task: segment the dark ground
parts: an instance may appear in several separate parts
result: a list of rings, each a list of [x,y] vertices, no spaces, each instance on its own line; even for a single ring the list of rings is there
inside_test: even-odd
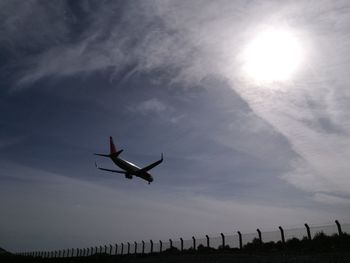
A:
[[[189,262],[194,263],[270,263],[324,263],[350,263],[350,252],[345,252],[343,253],[321,253],[309,255],[294,255],[277,253],[279,254],[257,254],[253,255],[245,254],[234,254],[224,253],[220,254],[216,253],[212,254],[189,254],[167,255],[163,254],[159,255],[133,256],[115,256],[76,258],[64,259],[50,259],[28,258],[17,258],[19,257],[3,258],[2,262],[24,262],[28,263],[33,262],[71,263],[94,262],[109,263],[113,262],[124,263],[161,263],[165,262],[170,263],[185,263]]]
[[[159,263],[163,262],[172,263],[227,263],[231,262],[238,263],[318,263],[350,263],[350,235],[346,234],[327,236],[322,233],[318,233],[312,240],[305,237],[301,241],[295,238],[287,241],[284,243],[280,241],[276,243],[274,242],[262,243],[260,239],[255,239],[251,242],[247,244],[241,249],[225,246],[218,249],[209,248],[199,245],[196,250],[192,249],[181,251],[174,247],[161,253],[128,255],[120,255],[96,254],[89,256],[82,257],[58,258],[46,258],[14,255],[10,253],[0,253],[0,262],[17,263],[30,263],[34,262],[43,263],[86,263],[110,263],[114,262],[121,263]]]

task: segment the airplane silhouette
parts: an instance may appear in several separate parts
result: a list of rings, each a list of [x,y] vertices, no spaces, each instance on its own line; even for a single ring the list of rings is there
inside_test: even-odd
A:
[[[118,151],[117,151],[115,146],[113,142],[113,139],[110,135],[110,154],[105,154],[95,153],[95,155],[106,157],[108,157],[119,167],[124,170],[116,170],[103,168],[98,166],[95,161],[95,166],[99,169],[105,171],[113,172],[126,175],[124,177],[132,180],[133,176],[139,177],[145,180],[150,184],[154,180],[150,173],[147,172],[150,170],[161,163],[162,163],[163,159],[163,152],[161,155],[161,159],[149,165],[142,168],[141,168],[134,164],[130,162],[119,157],[119,156],[123,151],[122,149]]]

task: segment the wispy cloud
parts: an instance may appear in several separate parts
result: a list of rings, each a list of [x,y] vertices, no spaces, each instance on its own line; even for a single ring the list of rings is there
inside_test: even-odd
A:
[[[147,100],[139,103],[139,104],[132,106],[130,106],[128,107],[129,111],[134,112],[140,113],[144,115],[155,113],[160,113],[165,111],[168,107],[163,102],[156,98],[152,98],[152,99]]]
[[[321,193],[316,193],[314,196],[314,200],[315,200],[318,202],[330,205],[339,205],[350,206],[350,198],[345,198],[332,195]]]

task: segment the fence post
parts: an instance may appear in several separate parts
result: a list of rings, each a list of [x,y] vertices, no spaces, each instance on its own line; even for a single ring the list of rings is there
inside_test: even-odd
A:
[[[208,235],[204,235],[206,236],[207,248],[211,247],[210,246],[210,239]]]
[[[90,248],[87,248],[87,252],[86,256],[88,256],[92,255],[92,250],[90,254]]]
[[[90,250],[91,252],[91,257],[93,254],[94,248],[92,246]]]
[[[117,255],[118,248],[118,244],[115,244],[115,255]]]
[[[183,252],[183,238],[180,238],[181,248],[181,252]]]
[[[83,251],[83,257],[87,256],[86,255],[86,248],[84,248]]]
[[[150,252],[152,255],[153,251],[153,242],[154,241],[150,240],[151,245]]]
[[[173,243],[171,239],[169,239],[170,245],[170,249],[174,248],[173,247]]]
[[[128,248],[127,254],[130,255],[130,244],[131,243],[127,242]]]
[[[257,229],[258,234],[259,238],[260,244],[262,244],[262,237],[260,229]]]
[[[193,242],[193,250],[196,250],[196,240],[194,236],[192,236]]]
[[[341,226],[338,220],[335,220],[335,222],[337,226],[339,236],[342,235],[342,231]]]
[[[311,240],[311,235],[310,228],[307,223],[303,224],[305,225],[307,232],[308,241],[309,240]]]
[[[145,251],[145,243],[142,239],[142,255],[144,255]]]
[[[137,254],[137,243],[138,242],[134,241],[134,254]]]
[[[102,254],[103,248],[100,244],[100,248],[99,253]]]
[[[63,250],[62,256],[64,259],[65,255],[65,250]]]
[[[122,243],[121,246],[121,255],[123,255],[124,247],[124,243]]]
[[[162,251],[162,242],[163,241],[159,240],[160,246],[160,254]]]
[[[284,245],[285,241],[284,230],[283,229],[280,225],[279,228],[281,235],[281,240]]]
[[[223,233],[220,233],[220,234],[222,238],[222,248],[224,251],[225,247],[225,237]]]
[[[110,250],[109,254],[112,255],[112,245],[110,243]]]
[[[107,254],[107,245],[104,245],[105,250],[104,251],[105,254]]]
[[[243,248],[242,241],[242,235],[240,231],[237,231],[239,238],[239,248],[242,249]]]

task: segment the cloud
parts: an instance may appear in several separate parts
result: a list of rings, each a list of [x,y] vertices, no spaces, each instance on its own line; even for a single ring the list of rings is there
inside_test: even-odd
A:
[[[350,155],[349,139],[350,123],[346,116],[349,110],[349,95],[347,87],[350,80],[344,72],[350,65],[343,57],[349,52],[350,35],[347,29],[350,22],[350,15],[340,11],[344,6],[344,2],[323,1],[319,9],[312,8],[320,3],[313,2],[308,4],[292,2],[277,5],[272,1],[267,1],[262,4],[247,4],[244,11],[238,9],[236,4],[223,5],[224,2],[207,4],[196,12],[196,16],[192,15],[195,8],[191,3],[172,4],[168,3],[161,5],[161,10],[169,26],[180,33],[196,49],[200,56],[193,59],[192,63],[177,76],[183,82],[196,83],[206,75],[211,74],[219,75],[227,79],[232,87],[248,104],[256,115],[268,122],[274,129],[285,137],[300,158],[293,160],[294,170],[286,174],[284,178],[295,186],[308,192],[314,193],[321,190],[330,193],[349,194],[350,180],[346,174],[350,167],[347,160]],[[305,51],[305,63],[294,80],[288,83],[275,83],[268,87],[252,85],[241,79],[239,73],[239,54],[242,47],[260,29],[260,25],[281,26],[293,31],[302,41]],[[339,19],[335,14],[341,13]]]
[[[162,20],[157,18],[155,11],[156,5],[143,3],[123,4],[108,2],[85,14],[91,22],[84,31],[75,41],[61,41],[59,45],[52,45],[45,48],[42,52],[27,56],[23,66],[25,68],[17,83],[21,87],[25,87],[45,77],[65,77],[77,74],[92,73],[108,69],[113,75],[132,65],[136,65],[134,71],[147,72],[161,68],[167,72],[167,68],[175,70],[187,63],[191,56],[188,46],[180,35],[165,28]],[[71,28],[71,23],[65,23],[64,26]],[[71,15],[72,10],[66,9],[67,13]],[[120,12],[126,7],[128,12]],[[47,8],[48,14],[53,12]]]
[[[129,111],[143,114],[144,115],[156,113],[160,113],[165,111],[168,107],[163,102],[156,98],[152,98],[152,99],[147,100],[139,103],[139,104],[132,107],[128,107]]]
[[[8,179],[0,185],[0,198],[7,201],[0,204],[1,211],[5,211],[2,215],[1,242],[7,245],[8,249],[15,251],[45,249],[61,249],[69,247],[87,247],[111,243],[154,239],[155,240],[182,237],[189,240],[192,235],[201,236],[208,234],[215,236],[222,232],[231,233],[235,228],[245,232],[255,231],[257,225],[263,230],[277,229],[274,218],[280,218],[278,223],[285,226],[298,224],[302,226],[304,222],[317,223],[323,221],[331,221],[333,214],[321,212],[316,209],[307,209],[299,207],[287,207],[257,204],[253,202],[226,201],[194,194],[185,190],[169,191],[160,186],[155,185],[150,189],[145,189],[143,184],[139,187],[134,184],[130,186],[126,180],[124,185],[118,187],[119,182],[109,180],[89,181],[79,180],[38,169],[7,162],[0,165],[0,175],[8,174]]]
[[[349,206],[350,202],[350,199],[348,198],[344,198],[336,196],[326,194],[322,193],[316,193],[314,196],[314,200],[318,202],[330,205],[342,205]]]

